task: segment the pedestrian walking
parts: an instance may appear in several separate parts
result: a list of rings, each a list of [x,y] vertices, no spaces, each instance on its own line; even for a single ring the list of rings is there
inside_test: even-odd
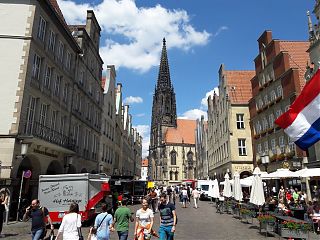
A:
[[[64,217],[63,216],[62,222],[59,228],[56,238],[58,240],[61,235],[63,236],[63,240],[77,240],[81,239],[82,235],[81,230],[81,216],[79,213],[79,205],[74,202],[70,204],[68,215],[67,213]]]
[[[102,204],[102,213],[98,214],[95,219],[94,227],[90,228],[88,239],[89,240],[109,240],[110,238],[110,231],[114,231],[113,224],[113,219],[112,215],[107,212],[108,208],[107,209],[107,204]]]
[[[153,187],[148,195],[149,195],[149,196],[151,208],[152,208],[154,214],[156,212],[157,202],[157,193],[156,193],[154,188]]]
[[[54,228],[52,221],[49,215],[48,209],[40,206],[40,202],[37,198],[31,201],[31,206],[27,207],[25,213],[23,217],[23,221],[27,221],[31,218],[32,218],[31,227],[32,240],[37,240],[42,239],[45,237],[46,231],[46,222],[48,221],[51,227],[51,230],[55,229]]]
[[[198,208],[198,203],[200,195],[200,193],[195,187],[192,192],[192,196],[194,201],[194,208],[198,209],[196,208]]]
[[[120,240],[126,240],[128,239],[129,223],[129,219],[132,223],[134,221],[134,217],[133,219],[131,211],[126,205],[127,204],[126,200],[121,201],[123,202],[119,202],[119,206],[117,210],[115,212],[112,227],[113,229],[115,225],[115,229],[116,229],[119,239]]]
[[[188,199],[188,193],[186,188],[185,188],[181,190],[182,200],[183,204],[183,208],[184,208],[188,207],[186,206]]]
[[[143,199],[142,202],[142,208],[138,209],[136,213],[135,231],[134,234],[135,240],[142,240],[149,239],[151,238],[153,223],[154,215],[153,211],[149,208],[148,207],[148,203],[147,199]]]
[[[175,206],[171,203],[167,203],[167,197],[165,193],[162,193],[160,197],[160,203],[159,207],[160,217],[160,223],[159,232],[160,240],[173,240],[174,238],[174,234],[176,230],[176,226],[177,220],[176,210]]]
[[[191,191],[190,186],[187,186],[187,189],[188,201],[190,205],[191,195]]]

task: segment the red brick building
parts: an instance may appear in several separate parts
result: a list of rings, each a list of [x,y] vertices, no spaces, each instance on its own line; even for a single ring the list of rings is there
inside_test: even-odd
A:
[[[305,153],[294,144],[282,130],[274,124],[275,119],[287,110],[298,95],[305,84],[304,76],[306,64],[308,60],[308,53],[306,52],[309,46],[309,42],[305,41],[289,41],[273,39],[271,31],[265,31],[258,40],[259,51],[258,55],[254,60],[256,73],[251,81],[253,98],[249,101],[249,105],[254,154],[254,164],[260,165],[262,159],[268,162],[264,167],[268,167],[268,172],[276,171],[276,169],[284,167],[292,169],[299,169],[302,165],[302,159]],[[266,168],[261,167],[262,171]]]

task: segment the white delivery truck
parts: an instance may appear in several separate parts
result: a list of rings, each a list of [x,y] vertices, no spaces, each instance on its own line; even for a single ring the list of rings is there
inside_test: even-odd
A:
[[[212,180],[198,180],[197,183],[197,187],[200,191],[200,200],[210,200],[212,196],[211,195],[211,191],[212,193],[214,181]]]
[[[105,202],[108,204],[112,204],[112,199],[110,190],[109,179],[106,175],[83,173],[79,174],[70,174],[48,175],[39,175],[39,187],[38,196],[40,203],[48,209],[50,217],[54,223],[61,223],[63,216],[68,212],[71,201],[79,204],[79,209],[82,217],[82,221],[88,220],[95,216],[100,211],[99,207],[100,203]]]

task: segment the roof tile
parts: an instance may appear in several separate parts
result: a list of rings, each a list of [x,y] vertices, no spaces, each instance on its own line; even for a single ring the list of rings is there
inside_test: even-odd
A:
[[[168,128],[165,135],[165,142],[168,143],[177,143],[182,144],[183,142],[186,144],[195,144],[195,136],[196,124],[196,120],[178,119],[177,120],[177,128]]]
[[[251,81],[250,81],[255,75],[255,71],[237,71],[227,70],[225,71],[226,79],[226,85],[228,86],[228,90],[229,98],[232,104],[247,104],[252,97]]]

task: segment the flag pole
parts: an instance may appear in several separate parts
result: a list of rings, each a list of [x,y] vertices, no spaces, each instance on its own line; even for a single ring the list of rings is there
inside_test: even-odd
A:
[[[24,175],[25,171],[22,171],[21,182],[19,196],[18,205],[17,210],[16,221],[19,221],[19,212],[21,201],[22,187],[23,187]]]

